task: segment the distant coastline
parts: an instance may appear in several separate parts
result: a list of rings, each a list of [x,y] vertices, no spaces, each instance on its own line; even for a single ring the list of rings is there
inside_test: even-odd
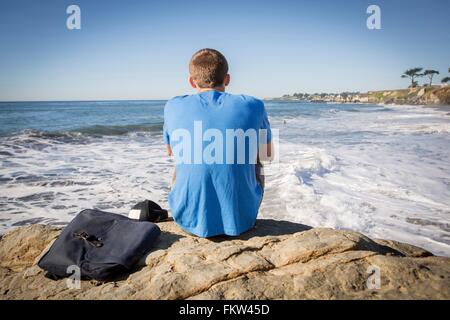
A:
[[[446,105],[450,105],[450,86],[446,85],[442,86],[436,86],[418,87],[406,89],[385,90],[377,91],[370,91],[365,93],[355,92],[329,93],[315,93],[311,94],[305,93],[301,93],[287,94],[271,100],[294,101],[299,101],[315,103],[366,103],[389,104],[397,104],[401,105],[405,104],[412,105],[434,105],[439,106]]]

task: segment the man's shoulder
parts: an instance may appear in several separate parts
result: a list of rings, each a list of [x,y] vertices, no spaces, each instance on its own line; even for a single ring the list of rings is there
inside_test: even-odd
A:
[[[229,94],[230,97],[233,102],[240,103],[244,105],[246,105],[252,108],[264,108],[264,104],[262,100],[250,95],[242,94]]]
[[[173,112],[178,113],[181,109],[185,109],[186,105],[188,105],[192,103],[192,98],[191,100],[192,95],[179,95],[181,96],[176,96],[168,100],[167,101],[165,105],[165,113],[169,112]]]
[[[253,96],[244,94],[229,94],[232,98],[242,100],[251,103],[263,104],[262,100],[259,99]]]
[[[190,95],[180,95],[178,96],[172,97],[171,99],[167,100],[166,105],[176,104],[180,102],[184,101],[190,97],[192,96]]]

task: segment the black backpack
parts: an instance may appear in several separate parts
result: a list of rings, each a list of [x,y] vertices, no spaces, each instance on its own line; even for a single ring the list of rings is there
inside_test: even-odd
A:
[[[109,280],[123,273],[130,271],[133,267],[150,249],[160,234],[160,228],[153,223],[145,221],[138,221],[116,214],[93,209],[88,209],[82,211],[70,222],[50,248],[38,262],[38,266],[47,271],[47,276],[56,279],[70,276],[75,265],[80,269],[81,279],[93,279],[103,281]]]

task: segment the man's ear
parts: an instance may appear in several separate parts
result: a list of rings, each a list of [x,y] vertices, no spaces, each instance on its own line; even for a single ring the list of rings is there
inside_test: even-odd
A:
[[[193,78],[190,76],[188,77],[188,81],[192,88],[197,89],[197,87],[196,83],[195,83]]]
[[[229,85],[231,79],[230,74],[227,74],[225,77],[224,81],[224,85],[225,87]]]

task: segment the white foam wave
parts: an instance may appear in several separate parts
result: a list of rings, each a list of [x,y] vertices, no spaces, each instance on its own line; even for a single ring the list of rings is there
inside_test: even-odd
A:
[[[357,230],[376,238],[387,238],[418,245],[438,254],[450,256],[450,117],[440,110],[413,106],[389,106],[393,112],[353,113],[337,113],[331,117],[325,117],[312,121],[306,118],[291,119],[285,124],[281,118],[274,119],[287,140],[281,144],[281,162],[276,173],[268,177],[266,197],[261,210],[263,216],[280,219],[286,219],[310,225]],[[304,139],[312,141],[305,145]],[[293,132],[302,133],[296,136]]]
[[[138,201],[149,198],[162,203],[166,203],[172,168],[171,161],[165,156],[163,147],[159,140],[148,137],[96,139],[80,144],[46,142],[44,147],[36,148],[39,139],[28,145],[6,144],[1,149],[12,156],[1,156],[0,184],[2,191],[0,196],[1,208],[1,231],[5,231],[12,226],[21,225],[28,222],[36,222],[58,224],[66,223],[80,210],[93,207],[124,214]]]

